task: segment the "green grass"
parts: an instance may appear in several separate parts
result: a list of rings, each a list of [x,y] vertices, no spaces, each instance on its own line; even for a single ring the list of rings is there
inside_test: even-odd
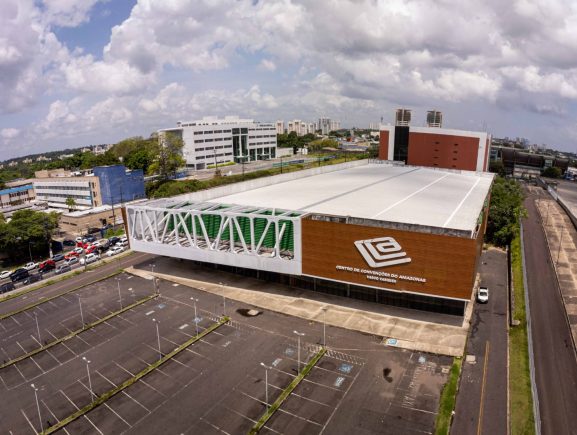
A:
[[[225,163],[220,163],[218,164],[218,168],[229,166],[232,166],[237,164],[234,162],[227,162]],[[207,166],[207,169],[215,169],[215,164],[211,164]]]
[[[524,292],[520,234],[519,229],[511,245],[511,259],[512,263],[515,307],[513,318],[520,322],[518,326],[511,327],[509,331],[509,383],[510,405],[510,422],[512,435],[523,434],[534,434],[534,418],[529,366],[528,344]]]
[[[131,309],[152,299],[159,295],[154,294],[140,300],[117,311],[111,313],[100,319],[88,324],[77,330],[73,331],[61,338],[55,340],[40,347],[39,348],[15,358],[0,365],[0,370],[35,355],[56,345],[64,342],[108,320]]]
[[[55,432],[61,429],[73,421],[81,417],[102,404],[112,397],[130,386],[169,360],[189,346],[226,323],[231,319],[225,316],[217,323],[206,329],[198,335],[193,337],[161,358],[121,384],[94,399],[94,401],[75,412],[42,432],[43,435],[47,435]]]
[[[455,406],[459,380],[462,364],[462,358],[455,358],[449,374],[449,378],[442,391],[439,405],[439,409],[436,420],[435,429],[435,435],[445,435],[449,433],[451,423],[452,413]]]
[[[326,348],[322,348],[309,362],[298,375],[283,391],[277,399],[268,409],[262,417],[258,420],[249,433],[249,435],[254,435],[258,433],[274,413],[282,404],[284,401],[296,387],[301,382],[317,363],[326,352]]]

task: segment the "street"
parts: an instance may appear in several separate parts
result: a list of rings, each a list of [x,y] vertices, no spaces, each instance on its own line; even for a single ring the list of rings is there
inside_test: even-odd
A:
[[[456,405],[454,419],[451,429],[451,434],[502,434],[507,433],[507,271],[507,260],[505,251],[494,248],[483,252],[480,265],[481,285],[489,288],[489,300],[487,304],[475,303],[469,338],[467,344],[466,355],[475,355],[476,363],[463,362],[460,387]]]
[[[577,409],[577,363],[571,344],[571,337],[566,318],[565,311],[557,284],[557,279],[549,255],[545,237],[534,201],[541,193],[529,191],[524,203],[529,216],[523,220],[523,237],[525,245],[526,267],[530,307],[532,318],[532,330],[537,388],[538,392],[543,434],[577,434],[577,427],[572,420]]]

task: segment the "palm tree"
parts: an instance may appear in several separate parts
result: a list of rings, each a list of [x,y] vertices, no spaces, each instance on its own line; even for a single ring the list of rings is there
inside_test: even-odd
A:
[[[67,207],[68,206],[70,212],[76,208],[76,203],[73,197],[67,197],[66,202]]]

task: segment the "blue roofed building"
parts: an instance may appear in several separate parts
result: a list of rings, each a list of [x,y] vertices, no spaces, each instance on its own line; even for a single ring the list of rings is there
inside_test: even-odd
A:
[[[112,205],[135,200],[145,198],[144,179],[143,169],[128,170],[122,165],[112,165],[110,166],[100,166],[93,169],[93,175],[99,179],[100,193],[102,204]]]

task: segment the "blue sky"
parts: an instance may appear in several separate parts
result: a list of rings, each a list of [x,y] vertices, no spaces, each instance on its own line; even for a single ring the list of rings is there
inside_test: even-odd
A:
[[[262,2],[247,0],[4,0],[0,11],[0,151],[3,159],[70,147],[116,142],[128,136],[147,135],[158,129],[173,126],[176,122],[211,115],[236,115],[267,121],[298,119],[312,121],[323,115],[340,120],[344,127],[367,127],[370,122],[391,122],[396,107],[413,108],[414,125],[423,125],[427,109],[442,109],[446,128],[487,130],[495,136],[526,137],[532,143],[547,144],[561,150],[577,152],[577,2],[544,0],[502,2],[497,0],[450,1],[433,3],[426,0],[273,0]]]

